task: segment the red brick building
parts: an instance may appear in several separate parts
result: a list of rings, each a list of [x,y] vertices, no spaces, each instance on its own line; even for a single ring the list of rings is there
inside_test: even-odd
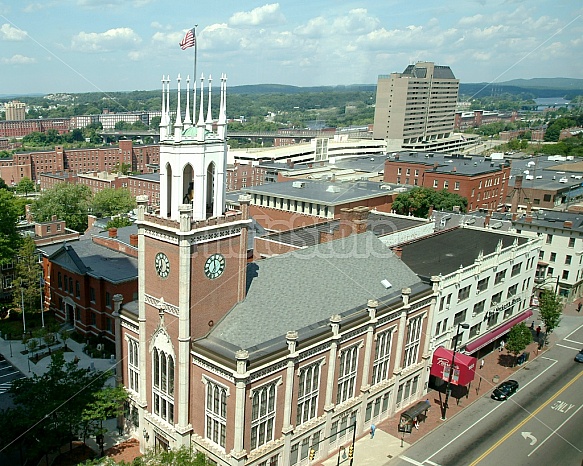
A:
[[[384,177],[385,182],[430,188],[439,191],[444,189],[449,192],[458,194],[468,199],[468,211],[483,209],[498,210],[504,206],[506,198],[510,173],[510,165],[476,156],[470,157],[455,157],[450,155],[416,152],[401,152],[386,160],[385,164]]]
[[[0,178],[4,179],[7,184],[19,182],[22,178],[27,177],[35,181],[39,179],[41,173],[50,173],[55,174],[68,170],[75,173],[100,172],[106,171],[110,172],[123,164],[129,165],[132,172],[149,173],[157,171],[159,162],[159,145],[140,145],[134,146],[131,140],[120,141],[118,147],[109,147],[89,149],[65,149],[61,146],[56,146],[54,151],[44,151],[15,154],[11,159],[0,159]]]
[[[102,335],[115,342],[114,321],[112,316],[113,308],[113,296],[119,294],[129,301],[137,296],[137,229],[133,226],[98,234],[88,239],[62,244],[38,246],[43,255],[43,265],[46,283],[45,296],[45,306],[54,313],[58,320],[69,323],[80,333],[86,335]]]
[[[32,119],[18,120],[0,121],[0,136],[12,138],[21,138],[33,132],[45,132],[51,129],[55,130],[60,134],[68,133],[71,127],[69,118],[48,118],[46,119]]]
[[[267,172],[266,168],[250,165],[244,165],[236,163],[233,165],[228,165],[226,175],[227,191],[237,191],[249,187],[261,185],[265,183],[265,177]]]

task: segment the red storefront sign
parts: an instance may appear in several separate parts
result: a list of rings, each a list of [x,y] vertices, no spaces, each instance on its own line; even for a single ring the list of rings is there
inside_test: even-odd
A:
[[[468,385],[474,379],[477,362],[477,358],[460,353],[456,353],[452,378],[451,383],[458,385]],[[454,352],[443,347],[439,347],[434,352],[430,374],[447,381],[450,375],[450,369],[453,353]]]

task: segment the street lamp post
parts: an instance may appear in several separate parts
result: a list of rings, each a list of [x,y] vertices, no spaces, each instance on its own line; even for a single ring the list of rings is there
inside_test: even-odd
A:
[[[465,323],[458,323],[456,331],[456,335],[454,337],[454,346],[448,379],[446,387],[446,392],[445,401],[442,408],[442,415],[441,420],[446,420],[446,415],[451,388],[451,384],[453,376],[455,362],[455,358],[457,350],[458,339],[460,328],[467,329],[469,328],[469,324]]]
[[[43,329],[45,327],[44,316],[44,295],[43,290],[44,292],[43,285],[43,275],[41,271],[40,276],[40,295],[41,315],[41,324]]]
[[[26,321],[25,317],[24,300],[24,293],[22,279],[21,281],[21,287],[20,285],[21,291],[21,307],[22,311],[23,327],[23,338],[26,334]]]

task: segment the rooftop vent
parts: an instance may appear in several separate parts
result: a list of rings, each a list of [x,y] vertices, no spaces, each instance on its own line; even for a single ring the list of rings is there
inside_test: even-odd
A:
[[[392,287],[392,285],[387,279],[383,279],[381,282],[381,284],[386,288],[384,289],[388,289]]]
[[[295,188],[304,188],[305,186],[305,182],[301,181],[295,181],[292,183],[292,187]]]

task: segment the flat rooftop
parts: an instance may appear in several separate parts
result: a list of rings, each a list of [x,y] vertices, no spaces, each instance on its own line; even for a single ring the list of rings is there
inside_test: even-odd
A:
[[[499,171],[501,167],[510,165],[510,161],[498,160],[492,160],[483,156],[473,155],[452,155],[434,152],[424,152],[402,151],[391,153],[387,160],[390,163],[408,163],[434,167],[434,172],[449,174],[454,172],[458,175],[465,176],[473,176],[495,172]]]
[[[511,246],[517,239],[520,246],[530,240],[525,237],[516,236],[479,229],[467,228],[456,228],[443,231],[431,236],[421,238],[402,245],[402,260],[417,274],[424,277],[430,277],[434,275],[446,275],[458,270],[461,266],[465,267],[473,264],[481,252],[485,255],[495,252],[498,244],[501,240],[504,248]]]

